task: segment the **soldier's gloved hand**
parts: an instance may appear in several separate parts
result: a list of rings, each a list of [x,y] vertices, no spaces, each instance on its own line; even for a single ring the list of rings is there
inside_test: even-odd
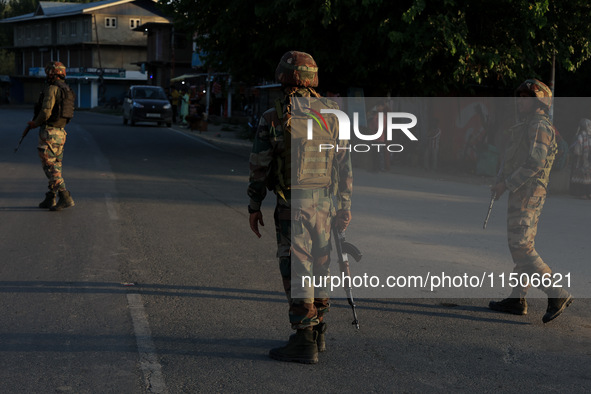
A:
[[[250,213],[249,221],[251,230],[252,230],[260,239],[261,235],[259,231],[258,225],[264,226],[263,217],[263,215],[261,211],[255,211],[257,212]]]
[[[28,127],[32,129],[35,128],[35,122],[33,121],[28,121],[27,123]]]
[[[496,202],[497,199],[498,201],[501,196],[506,190],[506,186],[503,180],[492,187],[491,188],[491,193],[494,193],[495,197],[494,196]]]
[[[352,218],[351,211],[347,210],[338,210],[335,218],[336,222],[336,227],[339,232],[341,232],[345,231],[349,224]]]

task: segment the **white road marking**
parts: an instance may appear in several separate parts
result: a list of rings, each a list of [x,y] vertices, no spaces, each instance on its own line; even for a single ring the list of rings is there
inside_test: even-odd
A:
[[[152,339],[151,332],[142,299],[140,294],[136,293],[127,293],[127,299],[128,307],[132,320],[135,338],[140,359],[140,367],[144,376],[147,392],[160,394],[167,393],[167,389],[163,378],[161,365],[158,361],[156,349]],[[105,198],[108,215],[111,220],[118,220],[118,216],[112,198],[110,194],[105,194]]]
[[[150,393],[168,393],[162,373],[162,368],[158,360],[155,346],[153,342],[147,317],[140,294],[136,293],[127,293],[128,306],[132,319],[138,352],[140,357],[140,366],[143,373],[147,392]]]
[[[110,219],[114,221],[119,219],[114,205],[113,200],[110,194],[105,194],[105,200],[108,214]]]

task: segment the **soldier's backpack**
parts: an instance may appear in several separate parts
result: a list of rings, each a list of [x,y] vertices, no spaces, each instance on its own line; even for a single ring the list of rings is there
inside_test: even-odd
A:
[[[54,111],[57,117],[61,118],[66,119],[66,123],[70,121],[74,116],[75,104],[76,96],[72,89],[63,81],[58,79],[56,82],[56,84],[60,90],[61,96],[61,102],[55,104],[59,108],[52,110],[52,119],[54,116]]]
[[[276,111],[283,124],[284,135],[285,155],[277,167],[279,172],[279,185],[281,189],[309,189],[326,188],[332,185],[334,176],[333,172],[335,153],[338,142],[338,121],[335,115],[321,113],[321,109],[337,109],[336,103],[324,98],[308,97],[292,97],[289,109],[284,108],[279,100],[276,104]],[[334,149],[320,149],[321,143],[325,147],[332,145]],[[310,126],[312,133],[312,140],[308,135]]]
[[[57,79],[55,83],[59,90],[58,99],[55,104],[51,114],[47,122],[48,123],[56,127],[64,127],[74,116],[76,95],[68,85],[63,80]],[[44,98],[44,93],[42,92],[34,109],[34,118],[36,118],[41,110]]]

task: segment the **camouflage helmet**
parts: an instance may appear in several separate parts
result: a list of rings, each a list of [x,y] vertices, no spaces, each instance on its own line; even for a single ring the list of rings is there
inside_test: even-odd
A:
[[[297,51],[289,51],[283,55],[279,63],[275,72],[276,80],[283,85],[290,86],[313,87],[318,87],[318,68],[316,63],[312,56],[306,53]]]
[[[523,92],[527,94],[532,97],[536,97],[542,105],[543,104],[546,108],[550,108],[552,101],[552,93],[550,88],[546,85],[540,81],[536,79],[528,79],[520,85],[516,91],[516,96]]]
[[[57,61],[53,61],[48,63],[45,67],[45,72],[47,77],[51,79],[51,78],[58,77],[62,79],[65,79],[66,75],[66,67],[61,62]]]

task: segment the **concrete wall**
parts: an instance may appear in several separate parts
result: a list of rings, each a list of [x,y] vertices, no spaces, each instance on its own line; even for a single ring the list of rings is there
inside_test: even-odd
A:
[[[102,46],[101,44],[100,50],[101,64],[103,68],[123,68],[130,71],[140,71],[141,67],[136,64],[131,63],[144,62],[147,55],[146,47],[110,46]],[[92,66],[99,67],[98,52],[95,47],[92,54]]]
[[[161,22],[165,23],[169,21],[162,17],[156,16],[149,11],[132,3],[128,3],[99,10],[95,15],[98,33],[101,43],[110,44],[120,44],[146,46],[146,38],[145,33],[131,30],[139,25],[150,22]],[[116,18],[116,28],[110,22],[108,27],[106,21],[109,17],[111,19]]]

